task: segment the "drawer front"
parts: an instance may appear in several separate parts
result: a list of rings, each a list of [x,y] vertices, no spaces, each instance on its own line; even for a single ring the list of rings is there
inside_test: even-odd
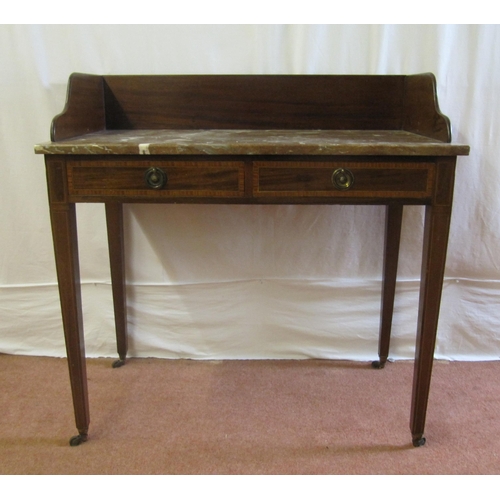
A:
[[[392,161],[375,162],[367,161],[298,162],[289,161],[275,162],[254,162],[254,197],[337,197],[393,198],[400,197],[421,199],[431,197],[434,172],[434,163],[430,162]]]
[[[193,197],[238,197],[244,195],[244,163],[233,161],[208,162],[200,161],[108,161],[86,160],[84,161],[68,161],[68,190],[70,195],[81,196],[129,196],[150,198]]]

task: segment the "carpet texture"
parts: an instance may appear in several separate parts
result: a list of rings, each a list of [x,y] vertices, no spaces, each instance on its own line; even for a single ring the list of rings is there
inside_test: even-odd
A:
[[[77,447],[68,446],[69,438],[76,433],[67,368],[65,359],[0,355],[0,474],[141,474],[500,474],[500,362],[435,362],[425,432],[427,444],[419,449],[412,446],[409,422],[413,362],[388,363],[383,370],[374,370],[366,363],[314,360],[212,361],[130,359],[124,367],[112,369],[110,359],[88,359],[88,373],[91,421],[89,441]]]

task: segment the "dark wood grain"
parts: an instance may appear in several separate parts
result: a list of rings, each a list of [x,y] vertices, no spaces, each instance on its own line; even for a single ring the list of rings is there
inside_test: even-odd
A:
[[[109,253],[112,288],[117,346],[120,364],[125,362],[128,349],[127,322],[126,299],[125,264],[124,238],[123,225],[123,211],[122,204],[107,202],[105,206]]]
[[[60,187],[64,180],[60,178],[59,172],[60,166],[59,162],[53,163],[49,159],[46,164],[49,195],[51,222],[62,315],[63,325],[76,424],[80,440],[86,440],[90,422],[88,396],[81,296],[77,230],[75,205],[64,202],[59,197]]]
[[[404,114],[403,129],[408,131],[437,139],[446,142],[451,142],[451,125],[449,119],[441,113],[438,103],[435,76],[430,73],[416,75],[410,75],[405,78]]]
[[[273,194],[277,196],[286,195],[298,197],[309,196],[352,197],[367,196],[371,198],[382,197],[389,197],[424,198],[429,197],[431,193],[433,170],[433,162],[403,162],[349,161],[347,156],[344,161],[336,160],[322,163],[294,162],[255,162],[255,179],[254,187],[256,196]],[[345,191],[339,191],[332,182],[332,173],[339,168],[348,168],[354,176],[354,182],[351,188]]]
[[[90,133],[106,129],[106,123],[103,86],[103,78],[100,76],[75,73],[71,75],[68,84],[66,104],[63,112],[54,118],[51,125],[51,141],[57,141]]]
[[[224,162],[215,161],[211,162],[181,161],[149,161],[138,158],[134,161],[70,161],[68,172],[68,189],[70,195],[123,196],[133,197],[138,196],[160,198],[179,197],[213,196],[217,197],[242,196],[244,192],[244,163],[228,161]],[[157,190],[149,188],[145,181],[145,171],[152,166],[162,169],[168,178],[164,188]]]
[[[125,77],[105,76],[105,91],[108,129],[264,129],[268,128],[297,129],[401,129],[404,87],[404,76],[359,76],[285,75],[203,75],[171,76],[154,75]]]
[[[418,320],[413,385],[412,404],[410,426],[414,443],[418,443],[423,438],[433,363],[445,266],[451,216],[456,158],[450,158],[446,161],[442,160],[438,166],[438,174],[436,178],[434,203],[426,206],[425,219]]]
[[[381,316],[378,353],[379,353],[379,359],[374,366],[379,367],[383,367],[388,358],[389,352],[396,286],[401,230],[402,225],[403,207],[402,203],[394,203],[386,206],[385,234],[384,249],[383,278],[381,308]]]
[[[78,262],[75,202],[106,202],[106,210],[119,361],[124,362],[127,351],[122,203],[359,204],[387,204],[379,359],[374,365],[381,367],[388,358],[395,293],[403,204],[420,204],[426,209],[414,378],[410,426],[414,446],[422,446],[431,376],[451,213],[456,155],[469,153],[469,146],[448,144],[451,139],[449,121],[438,109],[434,75],[392,76],[116,76],[100,77],[76,74],[70,78],[66,110],[53,120],[52,143],[36,147],[36,152],[45,154],[53,237],[76,423],[79,433],[73,445],[87,439],[89,415]],[[167,179],[160,187],[145,183],[145,172],[152,167],[161,168]],[[332,181],[335,169],[349,170],[353,180],[347,189]],[[177,129],[189,129],[190,138]],[[113,129],[133,130],[124,134]],[[293,150],[293,141],[302,147]]]
[[[70,76],[66,106],[63,112],[52,121],[51,140],[56,141],[100,130],[142,129],[281,129],[372,130],[406,130],[447,142],[451,140],[449,120],[440,112],[437,103],[435,77],[431,74],[403,76],[399,75],[171,75],[103,76],[76,74]]]

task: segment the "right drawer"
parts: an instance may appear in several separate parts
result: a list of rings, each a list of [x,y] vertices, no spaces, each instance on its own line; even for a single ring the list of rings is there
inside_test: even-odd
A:
[[[416,198],[414,199],[431,198],[435,163],[419,161],[378,161],[363,160],[359,161],[326,161],[322,162],[292,161],[254,161],[254,197],[278,197],[282,196],[309,197]]]

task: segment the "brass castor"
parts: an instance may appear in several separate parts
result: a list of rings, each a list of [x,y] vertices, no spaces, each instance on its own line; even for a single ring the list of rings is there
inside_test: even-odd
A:
[[[113,368],[117,368],[123,366],[125,364],[125,360],[119,359],[115,361],[114,361],[112,365]]]
[[[80,435],[73,436],[70,440],[69,442],[70,446],[75,447],[73,446],[78,446],[82,443],[86,441],[87,441],[88,438],[86,434],[78,434]]]
[[[423,437],[413,439],[413,446],[415,447],[419,447],[425,445],[426,441],[426,438],[422,436]]]

